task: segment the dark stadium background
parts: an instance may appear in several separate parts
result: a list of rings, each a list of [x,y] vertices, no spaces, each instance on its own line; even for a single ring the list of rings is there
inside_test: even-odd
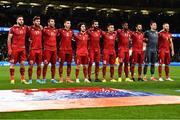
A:
[[[23,15],[25,20],[26,25],[32,25],[32,18],[36,15],[41,16],[41,21],[43,26],[45,26],[49,17],[55,18],[56,22],[56,28],[63,27],[63,21],[66,19],[70,19],[72,22],[72,29],[76,29],[78,22],[83,21],[90,25],[90,23],[93,19],[97,19],[100,23],[100,28],[106,30],[107,23],[114,23],[116,29],[121,27],[121,22],[126,21],[129,23],[130,29],[134,30],[134,26],[138,23],[143,23],[143,30],[149,29],[149,22],[153,20],[158,23],[158,30],[161,30],[162,26],[162,23],[167,22],[170,24],[170,32],[175,33],[180,33],[180,20],[179,22],[180,16],[180,0],[62,0],[58,1],[50,0],[20,0],[22,1],[16,0],[10,0],[6,1],[0,1],[0,27],[9,27],[16,23],[16,17],[19,15]],[[0,32],[0,60],[7,60],[7,44],[6,46],[7,32]],[[180,61],[180,38],[174,38],[173,40],[175,47],[175,56],[171,61]]]

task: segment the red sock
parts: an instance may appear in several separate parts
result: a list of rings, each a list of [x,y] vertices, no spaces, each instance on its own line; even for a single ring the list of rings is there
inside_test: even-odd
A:
[[[99,69],[99,63],[96,63],[95,66],[95,79],[98,79]]]
[[[102,69],[103,75],[104,80],[106,77],[106,65],[103,65],[103,71]]]
[[[59,76],[62,77],[63,71],[63,64],[60,63],[59,68]]]
[[[46,78],[47,66],[49,65],[44,65],[43,70],[43,79],[47,79]]]
[[[92,63],[89,63],[88,68],[88,77],[91,78],[91,73],[92,67]]]
[[[79,75],[79,70],[80,69],[76,68],[76,79],[78,79]]]
[[[85,67],[83,67],[84,78],[87,78],[87,68]]]
[[[37,79],[40,79],[41,73],[41,66],[37,66],[37,70],[36,75],[37,73]]]
[[[142,71],[142,67],[141,63],[138,67],[138,78],[141,78]]]
[[[14,80],[14,75],[15,69],[14,68],[10,68],[10,80]]]
[[[128,71],[129,73],[128,68],[128,63],[125,63],[124,70],[126,78],[128,78]]]
[[[133,63],[131,66],[131,77],[134,78],[134,73],[135,65]]]
[[[23,67],[20,68],[21,80],[24,80],[24,76],[25,68]]]
[[[159,78],[163,77],[162,76],[162,66],[160,65],[158,66]]]
[[[57,66],[53,65],[51,67],[51,76],[53,80],[55,77],[55,71],[56,67]]]
[[[167,65],[165,65],[165,70],[166,78],[169,78],[169,66]]]
[[[67,76],[70,76],[71,72],[71,64],[67,64]]]
[[[110,66],[110,76],[112,80],[114,77],[114,66]]]
[[[118,69],[118,76],[121,77],[122,75],[122,65],[124,64],[120,63]]]
[[[28,70],[28,75],[30,81],[32,78],[32,67],[29,67]]]

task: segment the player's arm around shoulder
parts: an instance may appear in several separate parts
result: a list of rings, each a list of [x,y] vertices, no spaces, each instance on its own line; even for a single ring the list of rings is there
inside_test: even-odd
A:
[[[7,41],[8,49],[8,53],[10,56],[12,52],[11,43],[13,41],[11,41],[13,37],[14,32],[14,28],[12,27],[11,27],[9,32],[8,35]]]
[[[174,56],[174,47],[173,42],[172,35],[170,35],[170,39],[168,40],[170,40],[170,44],[172,56]]]

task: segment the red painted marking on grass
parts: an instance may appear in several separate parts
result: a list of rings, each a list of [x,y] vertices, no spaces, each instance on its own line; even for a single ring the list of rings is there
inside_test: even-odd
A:
[[[180,96],[157,96],[159,95],[151,96],[131,96],[127,97],[127,96],[122,97],[116,96],[118,97],[111,97],[113,96],[102,98],[94,98],[97,96],[90,98],[86,97],[90,94],[85,94],[85,98],[76,98],[70,99],[63,96],[64,95],[68,95],[72,96],[72,93],[82,92],[98,92],[102,93],[106,92],[112,94],[117,92],[120,91],[120,93],[132,92],[133,94],[133,91],[109,88],[101,88],[95,87],[97,88],[53,88],[22,90],[8,90],[0,91],[0,112],[5,112],[24,111],[41,110],[60,109],[64,109],[85,108],[90,108],[95,107],[93,108],[101,107],[105,107],[126,106],[132,106],[147,105],[168,104],[180,104]],[[59,99],[52,99],[52,97],[57,97],[52,95],[58,95],[56,96],[61,98]],[[66,93],[64,94],[59,94],[59,92],[62,93]],[[34,95],[36,98],[38,99],[34,99]],[[58,91],[57,94],[54,92]],[[74,95],[77,96],[77,94]],[[79,95],[82,96],[82,94]],[[50,92],[50,97],[49,95]]]
[[[110,91],[116,91],[116,89],[108,88],[100,88],[96,87],[98,88],[94,88],[88,87],[90,88],[85,87],[87,88],[49,88],[35,89],[20,90],[13,90],[13,92],[22,93],[37,92],[45,92],[52,93],[57,91],[58,90],[68,90],[72,92],[80,91],[93,92],[102,92],[103,90]],[[120,90],[119,88],[118,90]]]
[[[133,97],[107,98],[95,98],[71,99],[53,100],[41,101],[37,101],[13,102],[8,102],[10,103],[0,101],[0,105],[1,107],[0,112],[8,112],[23,111],[42,110],[62,109],[66,109],[85,108],[91,108],[104,107],[131,106],[149,105],[166,104],[180,104],[180,96],[148,96],[144,97]]]

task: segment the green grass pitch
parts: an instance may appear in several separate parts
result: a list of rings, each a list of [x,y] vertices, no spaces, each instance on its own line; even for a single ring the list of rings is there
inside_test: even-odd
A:
[[[65,110],[52,110],[40,111],[20,112],[4,113],[0,113],[0,119],[40,119],[38,118],[45,119],[144,119],[142,118],[151,119],[180,119],[180,104],[176,105],[163,105],[145,106],[123,107],[100,108],[75,109]],[[14,85],[9,84],[9,67],[0,67],[0,90],[11,89],[20,89],[43,88],[61,88],[84,87],[103,87],[114,88],[125,89],[129,90],[142,91],[156,93],[167,94],[172,95],[176,95],[180,96],[180,92],[176,92],[175,90],[180,90],[180,67],[170,67],[170,76],[176,81],[170,82],[171,81],[157,82],[150,81],[146,82],[138,82],[128,83],[130,82],[113,83],[109,82],[105,83],[83,83],[83,77],[82,70],[81,68],[80,77],[81,83],[79,84],[76,83],[70,84],[65,83],[61,84],[53,84],[49,83],[51,74],[50,73],[50,69],[48,69],[48,72],[47,77],[48,83],[44,85],[41,85],[34,83],[30,85],[25,85],[20,83],[19,68],[20,67],[16,67],[15,76],[16,84]],[[75,67],[72,67],[72,70],[71,77],[74,81],[75,79]],[[117,79],[118,78],[117,73],[117,67],[115,67],[115,78]],[[56,79],[59,80],[58,75],[58,67],[56,70]],[[109,78],[109,69],[107,69],[107,81]],[[35,71],[34,69],[33,74],[33,78],[36,78]],[[100,78],[102,78],[102,71],[100,71]],[[27,75],[27,66],[26,69],[26,79],[28,78]],[[66,68],[64,68],[64,77],[66,72]],[[156,75],[155,75],[157,78],[157,68],[156,71]],[[94,75],[92,75],[92,78],[94,78]],[[33,68],[36,69],[36,67]]]

